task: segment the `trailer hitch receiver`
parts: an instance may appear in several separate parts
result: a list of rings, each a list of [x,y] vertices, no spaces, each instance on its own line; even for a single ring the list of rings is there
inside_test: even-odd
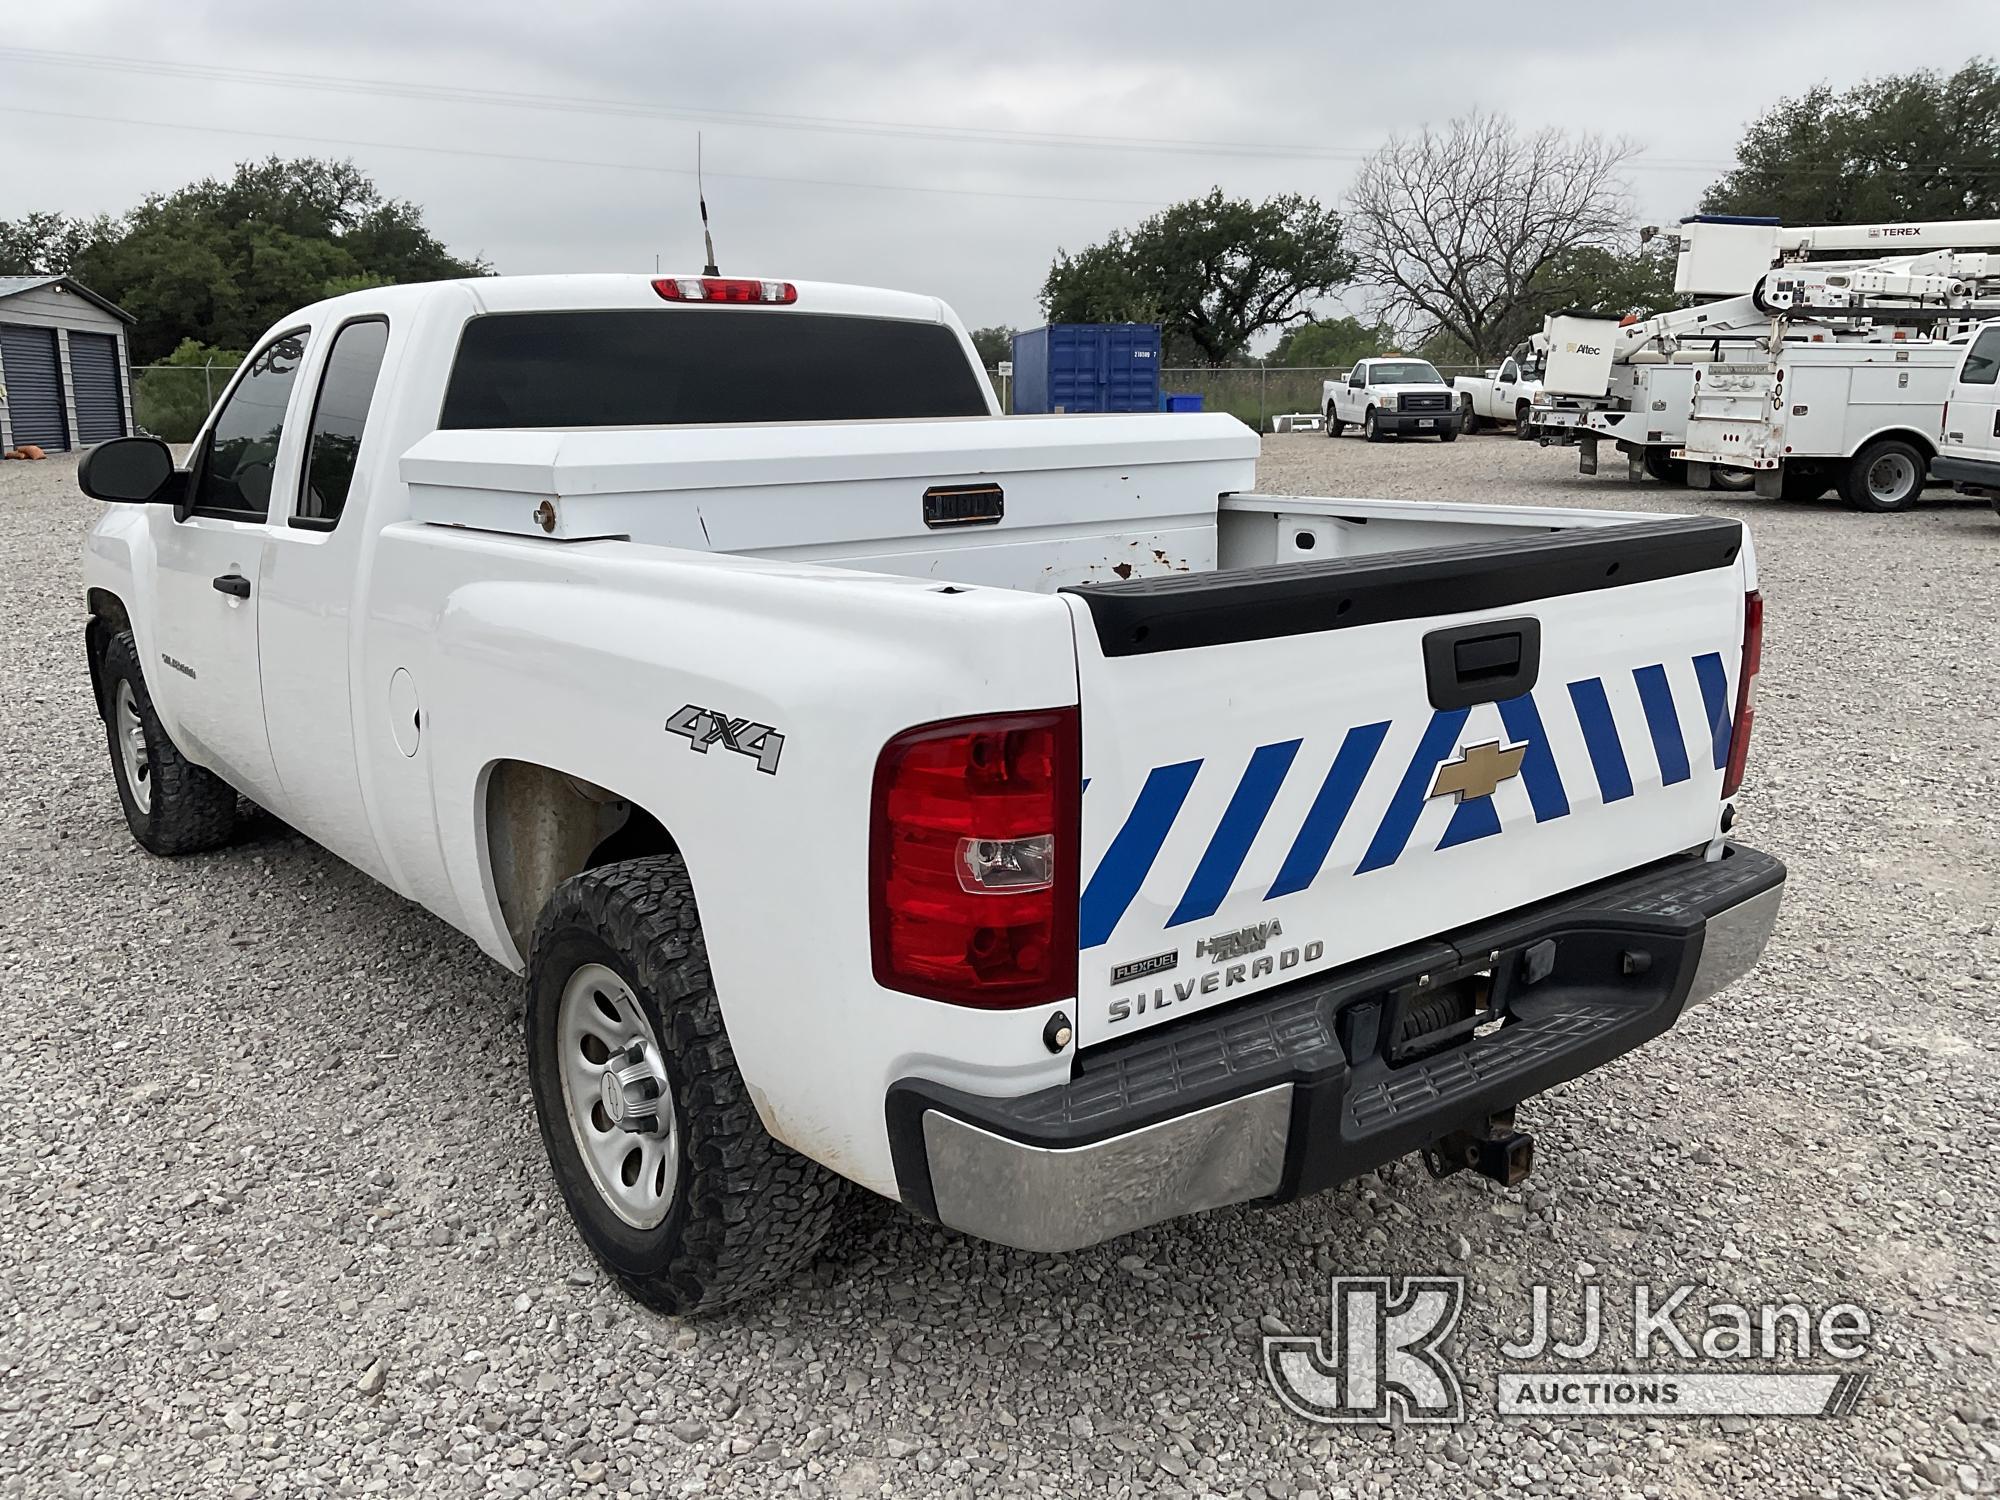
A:
[[[1427,1147],[1422,1154],[1427,1168],[1434,1178],[1442,1178],[1468,1168],[1505,1186],[1514,1186],[1525,1180],[1533,1168],[1534,1137],[1514,1129],[1514,1112],[1510,1109],[1491,1116],[1481,1131],[1455,1131]]]

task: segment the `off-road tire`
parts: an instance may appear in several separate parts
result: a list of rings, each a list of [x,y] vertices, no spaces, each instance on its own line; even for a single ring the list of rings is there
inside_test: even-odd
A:
[[[1649,446],[1643,451],[1642,464],[1645,472],[1657,482],[1672,485],[1685,485],[1687,478],[1687,466],[1684,460],[1673,459],[1663,448]]]
[[[565,881],[548,900],[533,935],[527,981],[526,1042],[540,1129],[557,1184],[588,1247],[637,1299],[668,1314],[703,1311],[775,1290],[808,1265],[833,1220],[844,1187],[840,1178],[768,1136],[738,1070],[715,995],[691,882],[680,857],[667,854],[600,866]],[[566,981],[585,964],[605,964],[627,983],[655,1030],[678,1115],[681,1156],[672,1207],[652,1229],[635,1229],[610,1210],[586,1169],[566,1112],[559,1069],[557,1015]]]
[[[238,795],[234,788],[210,771],[185,759],[160,722],[147,687],[133,634],[126,630],[108,638],[100,668],[107,746],[122,809],[135,839],[147,850],[160,856],[178,856],[226,845],[236,830]],[[149,795],[144,810],[129,781],[119,742],[118,704],[120,683],[128,683],[145,736]]]
[[[1922,497],[1928,465],[1925,455],[1912,443],[1898,438],[1885,438],[1870,444],[1855,456],[1839,476],[1838,487],[1842,498],[1851,508],[1878,513],[1900,512],[1912,509]],[[1869,471],[1879,460],[1892,455],[1904,456],[1914,468],[1914,480],[1906,494],[1893,499],[1886,499],[1875,494],[1869,482]]]

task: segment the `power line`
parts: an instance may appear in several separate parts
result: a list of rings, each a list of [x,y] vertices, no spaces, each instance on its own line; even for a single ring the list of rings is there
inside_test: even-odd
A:
[[[1365,149],[1314,144],[1241,142],[1047,132],[856,118],[690,108],[633,100],[606,99],[429,84],[0,46],[0,59],[99,70],[403,98],[565,112],[727,122],[749,127],[926,138],[963,143],[1062,147],[1198,154],[1320,158],[1332,160],[1361,160],[1371,153]]]
[[[843,133],[976,144],[1357,162],[1373,154],[1373,149],[1292,142],[1253,142],[1050,132],[859,118],[693,108],[640,101],[487,89],[28,48],[0,45],[0,60],[139,74],[428,101],[587,114],[733,123],[754,128]],[[1626,163],[1634,169],[1685,172],[1726,170],[1732,163],[1675,158],[1652,158]]]
[[[122,117],[0,104],[0,112],[156,129],[176,130],[259,139],[279,139],[356,149],[409,151],[466,158],[692,177],[695,169],[644,163],[533,155],[399,142],[357,140],[266,129],[262,126],[252,129]],[[871,190],[1100,205],[1105,204],[1150,208],[1166,207],[1163,201],[1016,192],[1012,191],[710,171],[711,176],[745,181],[854,190]]]

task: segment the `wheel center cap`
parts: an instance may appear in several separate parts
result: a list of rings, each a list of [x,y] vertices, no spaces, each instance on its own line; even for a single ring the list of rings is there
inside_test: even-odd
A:
[[[656,1133],[660,1129],[662,1101],[666,1089],[652,1066],[641,1043],[634,1042],[614,1058],[599,1078],[600,1100],[605,1113],[615,1127],[636,1134]]]
[[[624,1125],[627,1107],[625,1092],[614,1071],[608,1070],[600,1078],[600,1095],[603,1109],[615,1125]]]

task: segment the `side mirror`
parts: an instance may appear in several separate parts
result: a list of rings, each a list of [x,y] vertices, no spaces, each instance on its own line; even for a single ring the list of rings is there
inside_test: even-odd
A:
[[[85,495],[104,502],[150,503],[171,498],[167,491],[176,471],[171,453],[165,442],[149,437],[125,437],[108,441],[87,452],[78,469],[78,484]]]

